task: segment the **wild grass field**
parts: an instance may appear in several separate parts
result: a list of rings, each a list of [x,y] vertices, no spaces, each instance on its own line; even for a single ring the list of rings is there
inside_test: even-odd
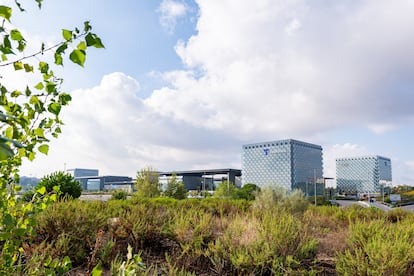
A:
[[[61,274],[68,275],[105,275],[131,275],[414,275],[414,233],[413,214],[397,209],[387,213],[374,208],[362,208],[356,205],[346,208],[331,206],[312,206],[303,201],[291,198],[280,199],[273,204],[262,204],[267,200],[259,198],[255,201],[219,199],[215,198],[178,200],[167,198],[146,199],[134,197],[128,200],[111,200],[107,202],[71,200],[57,202],[50,206],[37,217],[36,235],[26,238],[23,244],[24,260],[20,270],[21,274],[41,275],[46,266],[56,274],[60,272],[49,268],[57,267],[69,258],[71,262],[70,269]]]

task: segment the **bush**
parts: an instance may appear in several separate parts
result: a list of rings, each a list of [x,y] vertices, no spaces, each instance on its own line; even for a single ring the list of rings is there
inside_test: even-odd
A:
[[[234,275],[283,275],[287,274],[300,275],[301,262],[314,256],[317,246],[317,241],[307,235],[306,231],[299,219],[286,212],[263,211],[262,216],[259,217],[253,214],[245,214],[231,219],[222,236],[217,238],[214,242],[209,242],[209,250],[214,263],[221,263],[232,268]]]
[[[117,190],[112,193],[112,195],[111,199],[116,200],[126,200],[128,195],[128,193],[122,190]]]
[[[35,194],[35,191],[33,190],[29,190],[27,191],[22,195],[21,200],[25,202],[30,202],[32,201]]]
[[[253,204],[253,207],[258,210],[269,210],[275,208],[282,210],[287,211],[294,213],[303,213],[307,208],[309,204],[302,191],[298,190],[294,190],[289,193],[282,187],[269,185],[263,188],[257,195]]]
[[[369,223],[359,221],[351,225],[351,231],[347,241],[350,248],[344,252],[337,255],[336,268],[338,273],[342,275],[413,275],[414,246],[413,242],[414,234],[414,228],[410,220],[407,219],[399,224],[390,224],[383,218],[378,220],[374,220]]]
[[[167,187],[165,193],[166,196],[169,197],[176,199],[185,199],[187,195],[187,191],[185,186],[183,182],[177,180],[176,175],[173,174],[171,178],[168,180]]]
[[[159,178],[158,172],[157,172],[153,169],[150,167],[142,169],[138,172],[137,173],[135,185],[136,190],[137,190],[136,194],[140,197],[157,197],[159,196],[161,191],[160,188],[160,183],[158,182]]]
[[[224,182],[220,183],[214,193],[214,197],[221,198],[236,198],[237,196],[237,189],[234,183],[227,181],[222,181]]]
[[[54,187],[58,186],[60,193],[59,198],[63,198],[70,197],[74,199],[80,197],[82,190],[81,185],[79,181],[74,180],[73,176],[67,173],[61,172],[56,172],[49,175],[44,176],[38,184],[36,188],[45,187],[48,193],[54,192],[57,189]]]
[[[250,200],[254,200],[257,193],[260,192],[260,187],[254,184],[245,184],[242,188],[238,189],[236,193],[237,194],[237,198],[242,199]]]

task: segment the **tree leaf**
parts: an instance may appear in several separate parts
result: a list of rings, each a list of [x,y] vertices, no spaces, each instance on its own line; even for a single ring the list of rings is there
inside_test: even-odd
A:
[[[68,47],[67,43],[64,43],[56,49],[56,53],[60,53],[58,54],[64,53],[64,52],[67,48]]]
[[[22,96],[22,92],[17,90],[15,90],[9,95],[13,98],[15,98],[20,96],[21,94]]]
[[[41,128],[37,128],[34,130],[34,134],[38,136],[39,137],[44,137],[44,130]]]
[[[91,30],[92,28],[89,21],[85,21],[84,24],[84,31],[87,32]]]
[[[25,63],[24,66],[24,68],[26,72],[33,72],[33,66],[30,65]]]
[[[59,96],[59,103],[62,105],[66,105],[70,102],[72,98],[69,94],[65,93],[61,93]]]
[[[55,64],[58,65],[63,65],[63,60],[62,55],[56,52],[54,55],[55,59]]]
[[[23,68],[23,63],[19,61],[13,63],[14,68],[17,72],[17,70],[22,70]]]
[[[10,35],[11,39],[16,41],[20,41],[24,40],[24,39],[19,30],[15,29],[14,29],[10,31]]]
[[[77,45],[77,49],[82,50],[86,50],[87,48],[86,43],[83,41],[82,41]]]
[[[42,186],[40,187],[35,191],[41,195],[44,195],[46,192],[46,187]]]
[[[43,154],[47,155],[49,150],[49,146],[45,144],[42,145],[38,147],[39,152],[43,153]]]
[[[49,94],[55,92],[56,90],[56,84],[52,82],[47,82],[46,85],[46,90]]]
[[[85,51],[77,49],[71,52],[70,56],[69,56],[71,61],[83,67],[86,59]]]
[[[12,15],[12,10],[11,8],[6,6],[0,5],[0,16],[4,18],[8,21],[10,22],[10,19]]]
[[[49,67],[48,63],[42,61],[40,62],[39,63],[39,69],[42,74],[47,74],[49,69]]]
[[[35,0],[38,4],[39,10],[42,6],[42,1],[44,0]]]
[[[97,35],[92,33],[88,33],[85,38],[85,40],[87,44],[88,48],[90,46],[92,46],[96,48],[104,48],[104,46],[101,41],[101,40]]]
[[[56,115],[56,116],[59,115],[61,109],[61,105],[59,103],[55,102],[51,103],[48,107],[48,111]]]
[[[72,41],[72,31],[64,29],[62,29],[62,34],[63,38],[67,41]]]
[[[28,86],[26,86],[25,93],[26,96],[30,96],[32,92],[31,91]]]
[[[25,40],[22,40],[18,42],[18,46],[17,49],[21,52],[25,49],[26,45],[26,44]]]
[[[5,134],[7,138],[12,139],[13,137],[13,127],[8,127],[6,130]]]
[[[36,89],[41,90],[45,87],[44,86],[42,82],[39,82],[35,87]]]
[[[0,142],[0,160],[5,160],[13,156],[14,154],[13,150],[8,145],[3,142]]]

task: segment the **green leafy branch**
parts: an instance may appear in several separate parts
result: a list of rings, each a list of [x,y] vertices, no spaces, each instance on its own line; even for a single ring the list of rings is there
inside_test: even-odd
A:
[[[44,187],[37,190],[36,195],[30,203],[19,202],[15,197],[21,188],[15,184],[19,182],[19,169],[23,159],[33,160],[37,152],[48,154],[50,137],[57,138],[61,131],[62,121],[59,116],[63,107],[69,104],[71,96],[67,93],[61,91],[62,78],[56,76],[53,70],[53,66],[63,66],[63,60],[66,55],[70,61],[83,67],[85,63],[88,47],[104,48],[100,38],[92,32],[92,28],[88,21],[84,22],[82,32],[78,27],[73,30],[62,29],[62,41],[47,48],[43,42],[40,50],[28,55],[24,55],[24,51],[29,43],[17,28],[7,29],[4,24],[11,21],[13,8],[0,4],[0,18],[4,18],[0,30],[0,68],[11,67],[17,73],[33,73],[37,80],[35,85],[27,84],[23,90],[6,87],[0,80],[0,274],[13,274],[17,264],[21,262],[24,251],[22,247],[23,238],[34,233],[35,220],[33,215],[46,209],[48,205],[57,200],[58,187],[52,194],[47,194]],[[61,267],[69,265],[68,259],[56,265],[46,264],[50,269],[60,271]],[[50,64],[37,58],[46,54],[53,54],[54,62]],[[25,11],[19,1],[15,0],[16,5],[20,11]],[[43,0],[34,0],[41,9]],[[66,53],[69,47],[73,47],[70,53]]]

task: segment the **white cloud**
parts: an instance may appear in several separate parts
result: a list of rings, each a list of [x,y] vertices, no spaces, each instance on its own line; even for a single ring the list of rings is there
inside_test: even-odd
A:
[[[240,168],[239,151],[240,146],[229,137],[223,142],[225,135],[204,129],[197,129],[185,123],[176,120],[148,105],[139,95],[139,83],[134,79],[122,73],[113,73],[103,77],[99,85],[90,89],[75,90],[72,94],[73,100],[69,106],[62,111],[62,118],[65,123],[62,134],[58,139],[51,142],[49,156],[39,155],[33,163],[25,162],[22,169],[22,175],[41,176],[59,170],[78,167],[95,168],[99,169],[101,175],[109,174],[134,176],[139,169],[148,166],[161,170],[180,170],[196,168],[218,168],[224,166],[234,165]],[[226,150],[225,157],[219,154]]]
[[[246,3],[235,1],[216,1],[199,0],[200,16],[197,25],[197,33],[187,41],[178,41],[176,51],[186,66],[186,71],[169,72],[167,77],[171,82],[171,87],[157,90],[147,101],[149,105],[177,119],[194,125],[215,129],[225,129],[251,138],[253,132],[257,135],[289,136],[322,131],[342,125],[351,123],[370,128],[379,133],[391,129],[413,114],[409,104],[413,98],[412,93],[407,93],[400,84],[412,81],[411,71],[414,67],[414,56],[409,45],[414,44],[414,36],[409,27],[414,23],[414,19],[411,15],[414,5],[407,0],[397,5],[384,1],[371,2],[367,1],[347,3],[340,1],[331,2],[321,7],[317,2],[297,1],[277,1]],[[383,123],[393,121],[393,125]]]
[[[158,11],[160,14],[160,23],[163,28],[169,33],[173,32],[177,22],[177,19],[186,15],[188,9],[185,3],[172,0],[163,0],[160,5],[158,9]]]

